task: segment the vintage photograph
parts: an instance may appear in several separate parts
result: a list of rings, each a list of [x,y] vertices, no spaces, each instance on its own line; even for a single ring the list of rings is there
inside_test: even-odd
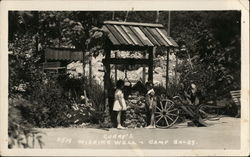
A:
[[[1,16],[4,20],[0,22],[1,49],[0,58],[0,84],[1,90],[0,97],[1,101],[0,155],[21,155],[28,156],[32,155],[95,156],[157,156],[244,155],[249,154],[249,37],[249,20],[249,12],[243,3],[231,3],[213,2],[209,3],[197,2],[197,8],[192,7],[187,3],[166,2],[158,1],[156,3],[144,1],[126,2],[121,1],[105,2],[89,2],[84,2],[65,3],[61,2],[47,3],[38,1],[34,2],[1,3]]]
[[[147,149],[240,149],[241,67],[241,11],[158,11],[8,11],[9,39],[8,43],[9,53],[9,115],[8,123],[9,149],[26,148],[71,148],[82,149],[86,148],[97,149],[128,149],[132,148]]]

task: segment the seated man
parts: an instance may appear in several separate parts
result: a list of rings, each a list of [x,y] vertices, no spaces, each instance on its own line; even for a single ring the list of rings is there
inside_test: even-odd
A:
[[[200,102],[199,96],[200,98],[201,96],[198,90],[197,89],[196,85],[193,83],[191,83],[190,87],[188,91],[189,92],[184,91],[184,100],[178,96],[177,96],[173,98],[175,103],[181,107],[179,108],[181,108],[190,116],[192,121],[194,125],[199,126],[207,126],[207,125],[202,119],[199,113],[199,109],[198,109]]]

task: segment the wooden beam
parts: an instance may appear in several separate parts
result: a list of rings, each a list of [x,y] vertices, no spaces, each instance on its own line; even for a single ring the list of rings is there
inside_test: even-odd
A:
[[[159,11],[156,11],[156,18],[155,22],[158,23],[159,23],[159,18],[160,14]]]
[[[175,64],[175,82],[177,85],[178,81],[177,71],[178,63],[178,58],[175,52],[175,59],[176,57]]]
[[[91,88],[92,85],[92,54],[89,54],[89,84]]]
[[[145,77],[146,69],[144,64],[143,67],[142,77],[142,81],[145,85],[146,81],[146,75]],[[146,52],[143,52],[143,57],[145,60],[146,56]]]
[[[108,98],[109,94],[110,80],[110,64],[109,60],[110,60],[111,53],[110,49],[106,48],[105,51],[105,60],[104,65],[105,69],[104,80],[104,87],[105,103],[105,108],[108,108],[109,106],[109,102]]]
[[[136,26],[140,26],[155,27],[163,27],[163,25],[161,24],[147,23],[142,23],[130,22],[126,22],[112,21],[104,21],[104,24],[108,24],[121,25],[125,25]]]
[[[112,45],[110,49],[112,50],[127,51],[144,51],[148,49],[149,48],[151,47],[147,46],[140,46],[126,45]]]
[[[110,88],[110,65],[109,61],[111,54],[111,50],[107,47],[109,46],[107,46],[104,51],[105,51],[105,58],[107,62],[104,63],[105,68],[104,81],[104,100],[105,104],[104,113],[104,122],[102,123],[110,125],[111,127],[111,114],[110,110],[111,110],[109,102],[109,94],[111,89]]]
[[[148,48],[149,57],[149,61],[148,76],[148,81],[152,82],[153,84],[153,65],[154,67],[153,62],[153,55],[154,51],[153,53],[154,49],[153,47],[149,49]]]
[[[168,88],[169,78],[169,53],[170,49],[168,47],[167,51],[167,55],[166,66],[166,90]]]
[[[117,66],[115,64],[115,82],[117,82]],[[117,52],[115,52],[115,57],[117,60]]]
[[[169,11],[168,14],[168,36],[170,36],[170,28],[171,24],[170,26],[171,18],[171,11]]]
[[[85,76],[85,53],[86,52],[82,51],[82,55],[83,53],[82,58],[82,64],[83,72],[83,76]]]
[[[39,44],[38,33],[35,37],[35,44],[36,50],[36,54],[38,54],[39,48]]]
[[[140,64],[143,65],[150,65],[152,61],[148,59],[144,59],[128,58],[110,58],[108,61],[106,57],[103,61],[103,63],[107,64],[105,63],[109,62],[111,64],[123,64],[127,65],[125,64],[130,65]]]

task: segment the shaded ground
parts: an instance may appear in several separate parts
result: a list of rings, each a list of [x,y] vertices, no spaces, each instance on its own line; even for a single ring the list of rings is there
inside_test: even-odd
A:
[[[43,135],[43,140],[45,144],[44,148],[74,148],[103,149],[101,148],[110,149],[115,149],[113,148],[122,149],[136,148],[147,149],[240,149],[240,118],[224,117],[217,121],[206,121],[211,125],[208,127],[187,127],[186,123],[180,124],[170,129],[148,129],[142,128],[136,129],[118,130],[114,128],[105,130],[106,129],[86,128],[62,128],[40,129],[42,131],[46,133],[46,135]]]

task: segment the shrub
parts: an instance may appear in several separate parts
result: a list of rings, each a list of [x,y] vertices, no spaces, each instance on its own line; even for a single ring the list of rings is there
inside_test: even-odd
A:
[[[25,119],[23,118],[24,114],[21,109],[23,107],[31,103],[26,100],[19,97],[18,97],[16,98],[10,98],[9,101],[9,106],[8,125],[8,133],[9,139],[8,144],[8,148],[18,147],[25,148],[34,148],[34,147],[36,140],[39,145],[41,149],[42,148],[44,144],[41,138],[41,133],[43,132],[37,131],[38,130],[32,128],[33,126]],[[30,143],[30,139],[32,140],[32,144]]]
[[[169,84],[167,89],[163,86],[155,86],[154,89],[157,96],[159,96],[163,95],[167,97],[169,99],[171,99],[175,96],[179,95],[181,89],[179,84],[173,83],[171,83]]]
[[[23,102],[17,109],[23,116],[23,119],[32,126],[39,127],[56,127],[61,126],[66,127],[72,124],[76,124],[76,119],[81,119],[77,122],[78,124],[87,122],[92,123],[98,123],[102,117],[99,111],[99,107],[103,105],[103,88],[94,81],[92,81],[92,86],[89,85],[89,81],[85,78],[70,78],[69,75],[61,75],[58,77],[54,75],[47,77],[43,77],[43,81],[34,81],[34,84],[28,86],[25,92],[30,94],[24,94],[28,101]],[[82,102],[79,97],[84,94],[84,90],[85,90],[91,106],[86,106],[86,102]],[[72,108],[76,105],[81,109],[76,111]],[[71,118],[66,116],[71,114]],[[73,93],[70,97],[69,93]]]
[[[22,108],[22,112],[25,112],[25,116],[24,118],[28,120],[28,122],[38,127],[50,127],[63,126],[67,126],[69,125],[68,120],[66,116],[66,113],[69,108],[70,104],[72,103],[64,92],[63,89],[54,81],[50,80],[45,84],[41,84],[39,88],[34,89],[32,94],[28,97],[32,103],[32,104],[26,107]]]
[[[91,85],[89,79],[85,77],[80,77],[78,78],[72,77],[68,74],[66,74],[64,75],[59,76],[58,81],[61,86],[66,93],[71,93],[71,98],[75,100],[78,104],[80,101],[80,97],[82,94],[83,96],[85,91],[88,98],[89,99],[92,101],[93,107],[95,110],[99,110],[100,106],[103,106],[104,100],[104,91],[103,87],[94,80],[91,81]]]

